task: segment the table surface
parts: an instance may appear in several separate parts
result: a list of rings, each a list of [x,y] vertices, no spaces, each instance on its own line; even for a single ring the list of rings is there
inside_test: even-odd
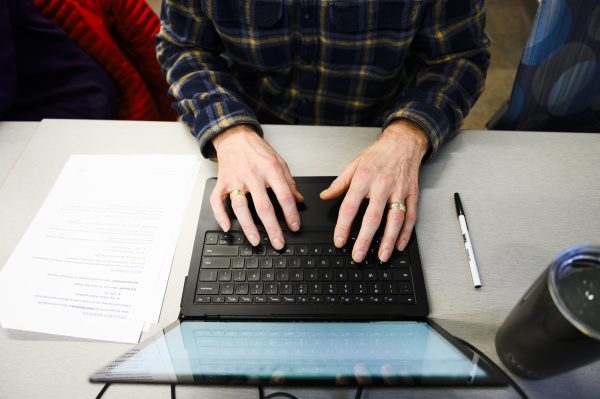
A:
[[[550,261],[563,249],[581,243],[597,243],[600,236],[600,134],[466,131],[446,145],[435,159],[423,165],[420,177],[420,195],[417,229],[432,318],[451,333],[469,341],[497,362],[493,341],[496,331],[513,306]],[[69,121],[47,120],[41,123],[0,123],[0,266],[4,264],[46,197],[70,154],[196,154],[200,158],[196,142],[183,125],[176,123],[107,121]],[[127,345],[0,329],[0,398],[93,398],[102,386],[86,381],[91,373],[128,349]],[[266,125],[265,137],[289,164],[295,176],[335,175],[377,136],[379,129],[361,128]],[[159,323],[143,335],[143,339],[176,320],[184,278],[187,274],[205,180],[216,175],[216,163],[202,159],[200,171],[180,234]],[[543,381],[517,380],[530,397],[597,397],[597,377],[600,373],[600,361],[578,370]],[[367,398],[412,397],[517,397],[510,389],[467,390],[461,389],[373,389],[365,390]],[[469,225],[483,283],[480,291],[473,288],[456,217],[453,199],[453,192],[460,192],[469,220]],[[177,398],[217,397],[222,398],[256,398],[255,388],[177,387]],[[170,389],[165,386],[112,385],[104,398],[168,398]],[[304,398],[352,398],[352,389],[294,389],[285,390]]]

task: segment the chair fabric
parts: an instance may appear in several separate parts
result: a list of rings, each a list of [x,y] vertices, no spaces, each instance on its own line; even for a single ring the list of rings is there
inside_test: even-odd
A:
[[[170,107],[171,101],[167,96],[168,86],[163,76],[156,58],[154,39],[160,27],[159,20],[144,0],[34,0],[42,15],[50,19],[65,30],[70,37],[88,54],[109,73],[118,88],[119,94],[119,118],[129,120],[163,120],[172,121],[177,119],[177,112]]]
[[[491,120],[488,124],[488,128],[500,130],[576,131],[581,132],[600,132],[600,2],[593,0],[542,0],[540,5],[524,50],[506,112],[495,121]]]

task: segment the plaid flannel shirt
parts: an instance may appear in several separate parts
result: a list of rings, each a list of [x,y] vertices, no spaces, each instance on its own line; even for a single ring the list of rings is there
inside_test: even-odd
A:
[[[260,123],[385,126],[395,119],[405,118],[419,125],[429,135],[431,154],[460,127],[463,119],[482,91],[489,60],[488,39],[484,32],[485,16],[483,0],[164,0],[161,16],[161,29],[157,37],[158,58],[170,86],[170,93],[183,120],[198,138],[204,157],[215,156],[210,139],[225,129],[240,123],[253,125],[262,134]]]

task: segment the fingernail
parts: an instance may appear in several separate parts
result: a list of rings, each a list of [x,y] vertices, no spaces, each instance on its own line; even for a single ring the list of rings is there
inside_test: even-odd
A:
[[[278,238],[274,238],[272,242],[274,248],[277,249],[281,249],[283,247],[283,243],[281,239],[277,237]]]
[[[258,244],[258,237],[254,235],[250,235],[249,237],[248,235],[248,239],[252,245],[253,246],[259,245]]]
[[[403,251],[405,249],[406,245],[406,240],[404,239],[403,238],[400,242],[400,251]]]
[[[293,231],[298,231],[300,228],[300,223],[298,222],[292,222],[292,226],[291,226]]]
[[[354,260],[357,262],[362,262],[362,261],[364,257],[364,252],[360,251],[356,251],[353,255]]]
[[[343,238],[338,236],[338,237],[335,238],[335,244],[337,248],[338,246],[338,248],[343,246],[344,242]]]
[[[383,249],[381,254],[380,259],[382,262],[386,262],[389,259],[390,255],[390,250],[386,248],[384,249]]]

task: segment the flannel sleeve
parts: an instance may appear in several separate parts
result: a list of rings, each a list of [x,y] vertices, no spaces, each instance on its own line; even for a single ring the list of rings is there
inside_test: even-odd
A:
[[[412,69],[414,73],[413,83],[407,88],[384,122],[383,129],[394,119],[403,118],[408,119],[422,127],[430,139],[430,157],[434,156],[442,143],[456,134],[464,118],[483,90],[486,73],[490,57],[488,50],[489,40],[484,31],[485,21],[484,0],[472,0],[456,1],[436,0],[431,3],[423,3],[423,13],[420,27],[410,50]]]
[[[204,158],[215,157],[215,151],[210,140],[224,130],[238,124],[250,124],[262,135],[262,130],[253,111],[245,102],[239,85],[221,54],[224,50],[222,41],[210,19],[202,12],[200,0],[164,0],[161,13],[161,27],[156,39],[158,60],[169,85],[169,93],[175,100],[175,107],[181,116],[183,121],[197,138]]]

